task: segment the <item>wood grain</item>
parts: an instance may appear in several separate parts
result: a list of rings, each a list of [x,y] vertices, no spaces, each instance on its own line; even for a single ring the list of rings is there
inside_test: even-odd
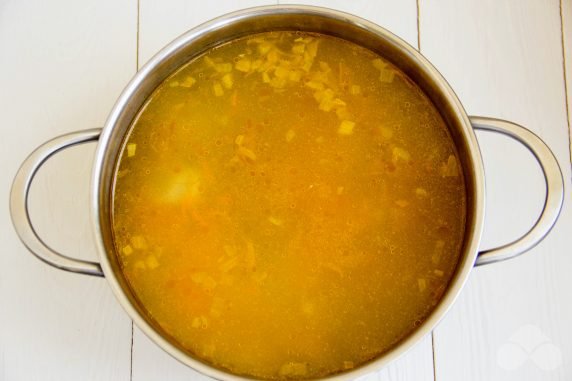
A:
[[[6,1],[0,3],[0,124],[3,134],[0,144],[0,239],[1,243],[0,268],[0,380],[129,380],[131,331],[129,319],[115,300],[104,280],[62,272],[50,267],[33,257],[17,239],[8,212],[8,194],[12,179],[20,163],[37,145],[64,132],[101,126],[119,93],[135,71],[136,2],[132,1],[87,0],[82,2],[61,0],[53,2],[33,1],[20,2]],[[84,146],[61,154],[48,163],[34,183],[31,198],[31,215],[37,228],[50,244],[68,255],[95,259],[89,217],[89,185],[94,146]]]
[[[563,78],[559,1],[495,1],[469,0],[461,2],[451,1],[421,2],[421,29],[422,53],[430,59],[453,86],[469,113],[504,118],[527,126],[548,143],[560,161],[567,186],[570,190],[570,159]],[[530,252],[517,259],[476,269],[459,300],[435,332],[436,380],[569,380],[572,375],[572,364],[568,361],[572,356],[572,305],[567,301],[572,300],[572,280],[563,269],[572,267],[569,245],[569,235],[572,218],[569,190],[566,194],[565,207],[558,224],[546,240]],[[544,191],[538,169],[524,148],[505,138],[488,134],[478,134],[484,158],[487,186],[487,215],[483,246],[491,247],[515,238],[527,230],[541,209]]]
[[[570,149],[571,154],[570,158],[572,163],[572,0],[560,0],[560,7],[562,27],[562,43],[563,65],[565,77],[565,82],[567,102],[567,114],[569,131]]]
[[[220,0],[206,1],[199,4],[193,1],[179,0],[169,0],[165,1],[153,0],[140,0],[139,11],[140,16],[139,25],[139,61],[141,66],[162,48],[177,37],[190,29],[218,16],[240,9],[257,6],[276,4],[275,0],[236,0],[230,1]]]
[[[414,47],[418,47],[417,34],[417,12],[415,0],[403,0],[399,1],[389,0],[354,0],[350,1],[344,0],[305,0],[295,1],[277,0],[281,4],[286,4],[290,3],[319,6],[339,10],[362,17],[379,25],[387,29],[407,42]]]

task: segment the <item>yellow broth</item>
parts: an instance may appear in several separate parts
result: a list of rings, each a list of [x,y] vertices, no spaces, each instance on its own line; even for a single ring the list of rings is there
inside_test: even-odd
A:
[[[380,56],[355,44],[328,36],[295,32],[274,32],[246,37],[214,48],[185,65],[156,89],[135,119],[117,165],[114,187],[113,228],[118,258],[127,281],[150,317],[174,340],[195,357],[233,373],[266,379],[313,378],[350,370],[390,349],[424,320],[439,301],[456,267],[464,234],[465,210],[465,186],[455,147],[442,118],[424,93],[403,73]]]

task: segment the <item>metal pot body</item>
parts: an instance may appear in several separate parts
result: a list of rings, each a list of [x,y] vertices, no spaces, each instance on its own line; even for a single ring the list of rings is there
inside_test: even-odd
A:
[[[41,259],[61,269],[87,274],[105,276],[119,302],[142,331],[164,350],[183,363],[209,376],[223,380],[246,379],[214,367],[192,356],[166,335],[147,315],[132,293],[120,270],[113,242],[111,221],[113,177],[120,150],[134,118],[149,96],[160,83],[187,62],[210,48],[246,35],[280,30],[316,32],[341,38],[370,49],[392,62],[410,77],[430,98],[447,124],[458,151],[466,182],[467,204],[465,235],[459,262],[453,278],[442,299],[429,316],[418,328],[393,348],[376,359],[356,369],[328,377],[328,379],[349,379],[382,368],[405,352],[432,330],[456,299],[475,264],[482,264],[507,259],[530,249],[546,235],[555,222],[561,207],[563,195],[562,177],[557,163],[549,149],[537,136],[525,129],[509,122],[484,118],[469,118],[455,94],[439,72],[416,50],[388,31],[366,20],[330,9],[302,6],[269,6],[248,9],[223,16],[202,25],[182,35],[158,53],[141,69],[124,90],[110,114],[103,129],[87,130],[65,135],[44,144],[28,157],[15,178],[11,195],[11,213],[16,230],[26,246]],[[27,204],[28,191],[36,171],[52,155],[64,148],[88,141],[98,141],[91,188],[91,216],[99,254],[99,263],[83,261],[64,256],[48,247],[35,232],[30,222]],[[545,209],[534,227],[521,239],[485,253],[478,251],[483,226],[485,205],[485,184],[482,160],[474,131],[475,127],[503,133],[516,139],[527,146],[539,161],[545,174],[547,189]]]

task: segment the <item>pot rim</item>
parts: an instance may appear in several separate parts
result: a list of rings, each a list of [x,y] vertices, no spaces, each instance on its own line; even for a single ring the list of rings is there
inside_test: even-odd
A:
[[[402,39],[372,22],[351,14],[327,8],[301,5],[272,5],[242,9],[213,19],[186,32],[167,45],[151,58],[135,75],[122,92],[109,115],[101,134],[97,147],[92,175],[90,205],[92,225],[101,266],[105,276],[117,300],[140,330],[161,348],[180,362],[205,375],[221,380],[252,380],[253,378],[232,374],[193,357],[174,345],[161,335],[140,313],[132,304],[121,285],[108,257],[102,233],[100,196],[103,167],[103,163],[108,150],[113,131],[123,110],[146,78],[162,61],[199,37],[230,24],[256,16],[283,14],[300,14],[311,15],[334,19],[352,24],[373,34],[378,38],[387,40],[398,46],[409,59],[415,61],[434,82],[435,86],[451,107],[451,111],[461,123],[461,134],[468,148],[465,154],[473,172],[472,177],[473,197],[472,206],[467,202],[467,209],[472,208],[472,223],[466,222],[466,229],[471,231],[470,238],[465,238],[465,245],[460,257],[456,272],[439,303],[421,324],[386,352],[358,367],[348,371],[324,377],[323,380],[341,380],[352,379],[379,370],[395,360],[409,350],[431,332],[452,306],[465,284],[476,259],[484,223],[485,190],[484,171],[478,143],[470,121],[460,101],[448,83],[432,64],[419,52]]]

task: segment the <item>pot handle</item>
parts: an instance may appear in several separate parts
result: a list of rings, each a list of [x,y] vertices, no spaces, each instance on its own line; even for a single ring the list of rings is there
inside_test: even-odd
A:
[[[102,129],[96,128],[69,133],[50,140],[35,149],[24,161],[20,167],[13,181],[10,196],[10,211],[14,227],[20,239],[30,252],[46,263],[62,270],[89,275],[104,276],[102,269],[99,263],[72,258],[57,252],[47,245],[38,235],[31,222],[28,205],[28,196],[33,179],[40,168],[49,158],[58,152],[67,148],[84,143],[98,141]]]
[[[500,133],[514,139],[524,145],[534,156],[538,162],[543,172],[546,188],[546,194],[542,212],[531,229],[521,237],[514,241],[496,248],[480,251],[476,260],[475,266],[503,261],[517,256],[533,248],[546,237],[555,224],[562,208],[564,193],[564,186],[562,174],[556,158],[547,145],[534,133],[522,126],[504,120],[482,117],[470,117],[471,123],[475,129]]]

